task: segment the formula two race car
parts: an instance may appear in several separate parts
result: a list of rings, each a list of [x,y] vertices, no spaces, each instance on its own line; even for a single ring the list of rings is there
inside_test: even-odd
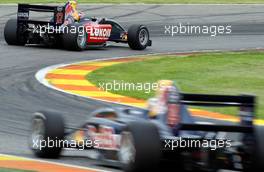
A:
[[[86,49],[90,47],[102,47],[106,46],[106,42],[110,41],[118,43],[126,43],[134,50],[144,50],[147,46],[151,46],[153,42],[149,39],[150,37],[149,32],[146,26],[142,25],[132,25],[127,31],[118,23],[116,21],[104,18],[95,18],[75,17],[76,13],[73,6],[69,2],[64,6],[48,6],[38,5],[18,4],[18,8],[17,19],[11,19],[7,21],[4,31],[4,35],[6,42],[10,45],[40,44],[43,44],[52,47],[64,48],[70,50],[78,50],[78,51]],[[30,18],[30,11],[39,12],[53,12],[53,17],[47,21],[34,20]]]
[[[157,90],[157,96],[149,101],[149,108],[145,110],[133,108],[110,108],[98,110],[91,114],[87,114],[88,118],[86,122],[78,128],[65,126],[64,121],[61,115],[53,112],[46,112],[44,111],[35,113],[32,122],[32,133],[30,136],[30,146],[36,156],[47,158],[57,158],[63,148],[88,149],[96,150],[98,154],[96,157],[99,161],[107,165],[111,164],[121,168],[125,171],[147,171],[155,169],[163,164],[170,165],[170,169],[178,169],[175,171],[207,171],[214,172],[220,169],[225,169],[237,171],[263,171],[264,167],[264,152],[262,147],[264,144],[264,126],[254,126],[253,121],[255,109],[255,97],[248,95],[235,96],[217,95],[192,94],[180,93],[172,81],[162,81],[163,85]],[[199,123],[191,115],[186,106],[188,105],[195,106],[240,107],[240,124],[214,124],[207,122]],[[53,141],[53,146],[48,146],[50,141]]]

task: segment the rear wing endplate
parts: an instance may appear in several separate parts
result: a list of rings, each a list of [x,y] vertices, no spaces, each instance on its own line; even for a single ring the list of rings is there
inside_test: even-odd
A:
[[[55,25],[61,25],[64,23],[65,17],[65,7],[63,6],[54,6],[36,5],[22,4],[18,4],[18,8],[17,17],[18,22],[33,24],[48,25],[46,24]],[[46,21],[30,20],[30,11],[41,12],[52,12],[53,14],[53,19],[50,19],[50,21]]]
[[[224,107],[239,107],[240,111],[239,110],[239,115],[241,120],[241,124],[248,125],[252,125],[253,123],[253,119],[255,116],[255,111],[256,97],[252,95],[242,95],[236,96],[218,95],[198,94],[182,94],[182,96],[181,103],[189,105],[200,106]]]

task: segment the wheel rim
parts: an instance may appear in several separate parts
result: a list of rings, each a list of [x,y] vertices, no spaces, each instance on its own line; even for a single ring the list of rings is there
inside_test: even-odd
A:
[[[79,47],[83,49],[84,48],[85,48],[87,37],[86,39],[86,35],[84,31],[83,30],[79,32],[77,38],[77,42]]]
[[[148,42],[149,38],[148,31],[145,29],[141,29],[139,33],[139,41],[141,45],[145,46]]]
[[[119,153],[119,159],[122,164],[128,165],[134,162],[135,160],[136,152],[132,135],[130,132],[123,132],[121,138],[121,143]]]
[[[41,144],[40,146],[42,140],[44,139],[45,131],[44,121],[42,120],[43,119],[37,118],[33,120],[32,125],[31,142],[31,148],[37,150],[35,149],[40,149]]]

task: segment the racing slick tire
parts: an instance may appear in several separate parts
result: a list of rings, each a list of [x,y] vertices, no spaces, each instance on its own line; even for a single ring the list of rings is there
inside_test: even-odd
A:
[[[120,149],[118,153],[118,158],[122,165],[123,170],[126,172],[147,171],[154,170],[158,167],[161,159],[161,144],[158,130],[155,125],[149,122],[143,122],[135,121],[128,124],[126,129],[121,133],[121,142]]]
[[[256,164],[254,164],[254,167],[253,167],[255,171],[264,171],[264,162],[263,164],[264,156],[264,151],[263,147],[264,143],[264,126],[256,126],[255,129],[256,145],[255,149],[256,157],[255,155],[255,160],[254,160]]]
[[[68,50],[75,51],[81,51],[85,49],[86,49],[87,45],[87,34],[83,26],[77,24],[73,24],[68,26],[68,31],[62,35],[62,37],[63,47]],[[72,33],[71,30],[77,30],[77,32],[76,33]],[[75,29],[71,29],[74,27],[75,27]]]
[[[5,41],[8,43],[6,44],[13,45],[24,45],[26,44],[26,40],[25,37],[19,35],[18,31],[16,30],[18,30],[17,23],[17,19],[9,19],[6,24],[4,29],[4,33]]]
[[[146,26],[140,25],[132,25],[128,30],[128,44],[131,49],[136,50],[142,50],[146,49],[147,45],[148,47],[150,43],[149,37],[150,39],[149,32]]]
[[[32,122],[31,131],[29,141],[30,147],[34,153],[37,157],[46,158],[58,158],[60,155],[63,145],[60,144],[60,141],[63,141],[64,137],[64,121],[61,115],[58,114],[53,112],[36,112],[33,117]]]

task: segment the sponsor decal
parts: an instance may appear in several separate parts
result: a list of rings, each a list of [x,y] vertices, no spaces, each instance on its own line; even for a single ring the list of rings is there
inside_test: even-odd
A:
[[[23,12],[19,12],[17,15],[18,17],[27,18],[29,17],[29,13]]]
[[[89,32],[91,32],[90,36],[93,37],[106,37],[106,38],[110,37],[111,33],[111,28],[99,28],[91,27],[91,31]]]
[[[57,11],[60,12],[64,11],[63,10],[63,8],[64,7],[61,6],[57,7]]]
[[[60,12],[56,14],[56,24],[63,24],[63,19],[64,15],[63,12]]]
[[[176,87],[172,86],[170,86],[166,89],[168,89],[168,117],[167,115],[168,121],[167,120],[169,127],[173,127],[179,124],[181,119],[180,118],[180,96],[179,92]]]
[[[122,38],[120,39],[127,41],[128,39],[128,34],[126,33],[122,33],[120,37]]]
[[[114,129],[112,127],[104,126],[101,125],[97,130],[94,126],[89,125],[87,126],[88,130],[88,134],[92,141],[94,141],[96,140],[98,144],[94,146],[94,147],[98,149],[111,150],[119,150],[120,146],[121,135],[115,134],[115,133]]]
[[[170,127],[173,127],[179,124],[181,118],[180,117],[180,105],[174,104],[169,104],[168,107],[168,109],[167,122]]]
[[[111,35],[111,31],[112,29],[111,25],[87,25],[86,27],[86,31],[88,34],[88,42],[91,42],[102,43],[108,40],[108,39]]]
[[[84,131],[77,131],[74,135],[74,139],[76,142],[81,143],[84,139]]]

